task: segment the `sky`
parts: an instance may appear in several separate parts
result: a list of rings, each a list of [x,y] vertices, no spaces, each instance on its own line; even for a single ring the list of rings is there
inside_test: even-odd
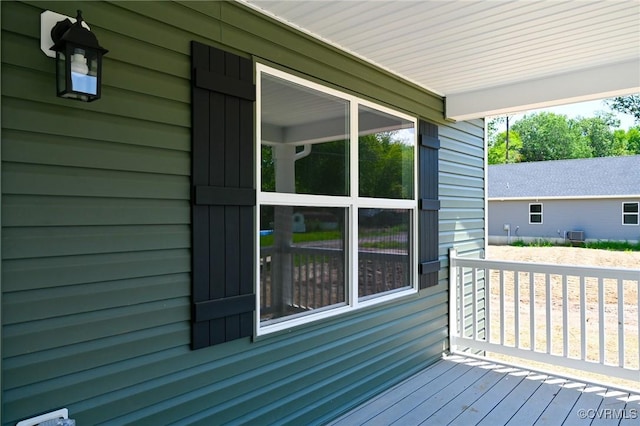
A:
[[[619,128],[626,130],[634,126],[634,117],[628,114],[624,114],[616,112],[610,109],[604,100],[597,100],[595,101],[591,101],[573,104],[569,104],[560,106],[528,111],[526,113],[510,115],[510,125],[523,118],[525,114],[531,114],[545,111],[561,115],[565,115],[569,118],[575,118],[580,117],[587,118],[594,117],[598,111],[612,112],[620,120],[620,124]],[[505,131],[504,124],[499,129],[499,131]]]

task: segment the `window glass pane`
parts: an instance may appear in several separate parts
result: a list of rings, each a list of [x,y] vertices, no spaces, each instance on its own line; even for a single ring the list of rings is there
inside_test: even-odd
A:
[[[531,214],[530,221],[532,223],[542,223],[542,215],[540,214]]]
[[[639,204],[637,203],[624,203],[623,206],[623,212],[626,213],[638,213],[639,211]]]
[[[272,321],[282,318],[290,318],[307,314],[330,307],[343,306],[346,300],[345,261],[345,226],[346,208],[283,206],[262,205],[260,209],[260,278],[261,322]]]
[[[640,217],[636,214],[627,214],[623,215],[623,224],[626,224],[635,225],[639,223],[638,221],[638,217]]]
[[[533,213],[541,213],[542,211],[542,205],[540,204],[534,204],[530,205],[530,212]]]
[[[359,162],[359,196],[366,197],[404,199],[412,199],[414,192],[414,169],[415,127],[414,122],[363,106],[359,106],[359,138],[358,142]]]
[[[266,74],[262,74],[261,85],[261,171],[262,191],[330,195],[348,195],[349,181],[349,101]]]
[[[358,269],[358,297],[365,297],[411,286],[410,271],[410,248],[411,214],[410,210],[363,208],[358,210],[358,220],[359,224],[358,235],[359,264]]]

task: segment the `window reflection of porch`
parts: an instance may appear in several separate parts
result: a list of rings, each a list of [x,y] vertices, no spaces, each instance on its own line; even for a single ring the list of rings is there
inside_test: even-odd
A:
[[[340,249],[291,246],[287,258],[291,267],[282,266],[293,272],[285,278],[290,282],[273,285],[283,278],[282,274],[278,274],[279,263],[283,258],[278,255],[273,247],[262,248],[260,262],[261,317],[263,321],[281,317],[343,305],[348,301],[345,286],[344,252]],[[358,292],[361,297],[400,289],[407,288],[410,272],[407,254],[376,252],[359,252],[359,279]]]

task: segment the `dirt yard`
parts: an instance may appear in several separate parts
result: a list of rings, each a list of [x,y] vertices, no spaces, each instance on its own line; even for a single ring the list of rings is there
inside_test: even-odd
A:
[[[525,247],[503,246],[489,246],[487,256],[488,259],[502,260],[525,261],[530,262],[559,264],[624,268],[640,269],[640,252],[621,252],[602,250],[588,249],[576,247]]]
[[[504,260],[555,264],[640,269],[640,252],[619,252],[571,247],[533,247],[489,246],[486,258],[493,260]],[[505,296],[504,319],[506,324],[514,324],[516,306],[518,306],[520,327],[518,334],[521,347],[530,348],[530,299],[529,278],[527,273],[520,273],[519,304],[514,304],[514,274],[507,271],[504,275],[505,283]],[[640,357],[638,353],[638,286],[633,282],[624,282],[624,303],[625,363],[629,368],[638,368]],[[618,350],[617,284],[604,282],[605,315],[604,320],[606,333],[605,346],[606,363],[617,364]],[[580,358],[580,285],[578,279],[570,276],[568,286],[568,326],[567,337],[570,357]],[[596,362],[600,352],[598,337],[599,318],[597,281],[586,284],[587,358]],[[534,275],[535,316],[535,351],[546,351],[546,288],[544,275]],[[561,354],[565,332],[562,325],[562,286],[561,277],[551,277],[552,306],[551,311],[552,353]],[[491,308],[491,341],[497,344],[500,340],[500,304],[499,275],[497,271],[492,271]],[[588,374],[588,378],[596,382],[608,382],[635,389],[640,388],[639,383]],[[540,365],[540,368],[583,378],[586,373]],[[504,340],[507,345],[513,345],[516,339],[516,330],[505,330]],[[513,362],[518,360],[493,354],[498,358]]]

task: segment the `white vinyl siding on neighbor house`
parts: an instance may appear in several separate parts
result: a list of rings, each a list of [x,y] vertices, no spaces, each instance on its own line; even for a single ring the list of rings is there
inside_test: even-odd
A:
[[[639,222],[640,210],[640,202],[633,202],[629,203],[622,203],[622,225],[639,225],[640,221]]]
[[[639,210],[640,190],[640,155],[634,156],[608,157],[495,165],[488,166],[488,231],[492,242],[505,242],[513,238],[526,238],[564,240],[568,231],[583,231],[586,240],[640,241],[640,214]],[[534,204],[545,204],[540,212],[531,212]]]
[[[416,119],[345,93],[317,84],[261,64],[257,64],[257,151],[260,155],[256,172],[258,179],[258,272],[257,335],[268,333],[417,292],[417,204]],[[375,162],[381,156],[389,155],[391,159],[378,169]]]

